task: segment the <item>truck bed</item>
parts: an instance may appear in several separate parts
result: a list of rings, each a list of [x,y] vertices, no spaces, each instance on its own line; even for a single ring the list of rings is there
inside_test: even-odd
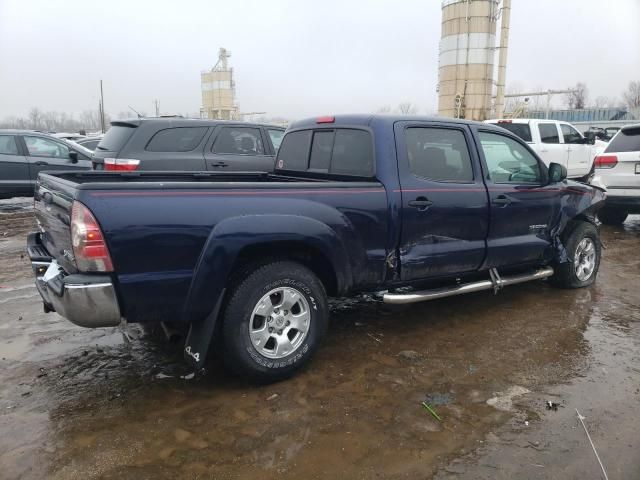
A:
[[[332,258],[336,264],[348,267],[349,274],[337,279],[340,288],[347,288],[353,283],[360,285],[376,284],[383,280],[388,249],[388,207],[386,190],[380,182],[310,178],[262,173],[154,172],[53,172],[40,174],[35,194],[35,211],[42,230],[40,243],[67,273],[74,274],[78,271],[74,261],[71,234],[69,226],[73,202],[78,201],[90,209],[103,231],[114,265],[114,279],[124,314],[131,322],[181,318],[194,273],[206,252],[219,242],[213,260],[205,260],[220,269],[218,262],[243,253],[237,248],[250,243],[255,231],[276,241],[292,244],[304,235],[311,236],[330,257],[342,251],[340,258]],[[334,245],[344,245],[344,249],[336,250]]]

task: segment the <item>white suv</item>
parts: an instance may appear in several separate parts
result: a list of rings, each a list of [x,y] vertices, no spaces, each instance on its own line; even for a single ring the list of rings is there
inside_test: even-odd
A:
[[[620,224],[624,222],[629,214],[640,214],[640,123],[623,127],[611,140],[604,152],[595,158],[595,173],[590,184],[606,189],[607,195],[605,205],[598,214],[600,221],[605,224]]]

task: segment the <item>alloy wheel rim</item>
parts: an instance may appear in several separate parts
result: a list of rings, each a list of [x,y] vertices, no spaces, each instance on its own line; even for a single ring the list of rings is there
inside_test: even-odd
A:
[[[577,278],[581,281],[586,281],[592,276],[595,270],[596,262],[596,250],[594,241],[590,238],[583,238],[578,245],[574,257],[574,267]]]
[[[309,305],[304,295],[297,289],[290,287],[278,287],[265,294],[256,304],[252,312],[249,324],[249,334],[252,345],[262,355],[271,359],[282,359],[297,350],[303,343],[309,331],[310,321],[310,312]]]

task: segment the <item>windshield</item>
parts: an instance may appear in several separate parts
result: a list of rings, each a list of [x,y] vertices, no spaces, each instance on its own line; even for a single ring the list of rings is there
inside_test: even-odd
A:
[[[130,137],[135,129],[135,127],[131,126],[113,125],[106,133],[96,148],[103,151],[119,151],[124,145]]]
[[[531,130],[529,124],[521,123],[501,122],[497,122],[492,124],[505,129],[516,135],[526,142],[532,142]]]

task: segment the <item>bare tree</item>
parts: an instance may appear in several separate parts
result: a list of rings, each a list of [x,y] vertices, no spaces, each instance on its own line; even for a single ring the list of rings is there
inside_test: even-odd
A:
[[[584,109],[587,102],[588,96],[588,90],[586,84],[582,82],[577,83],[572,92],[566,94],[566,102],[569,109]]]
[[[640,108],[640,81],[630,81],[628,88],[623,94],[624,102],[628,108]]]
[[[29,128],[34,129],[38,129],[42,128],[42,112],[38,108],[34,107],[30,111],[28,115],[28,122]]]
[[[412,103],[407,101],[408,102],[403,102],[398,105],[398,111],[403,115],[414,115],[417,113],[417,109]]]
[[[376,112],[376,113],[381,114],[386,114],[391,112],[391,109],[389,105],[385,105],[380,107],[379,107]]]
[[[610,108],[615,107],[615,106],[617,102],[614,96],[614,98],[613,98],[605,96],[599,96],[594,99],[593,106],[596,108]]]

